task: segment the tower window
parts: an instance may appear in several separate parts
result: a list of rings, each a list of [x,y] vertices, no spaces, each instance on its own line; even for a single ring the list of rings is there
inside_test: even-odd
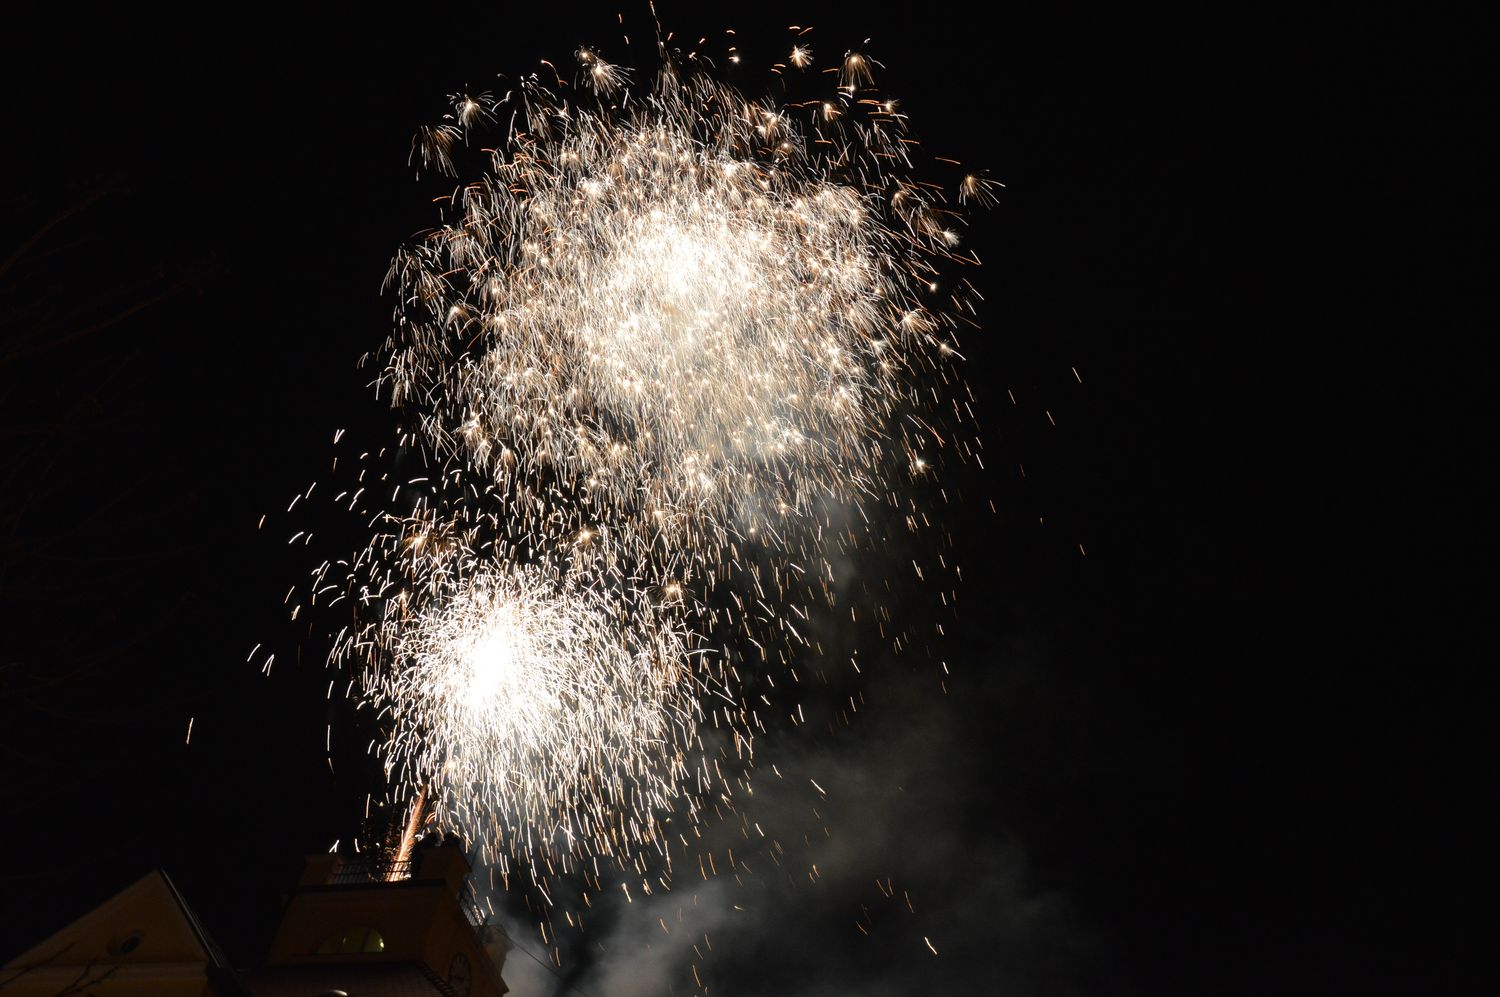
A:
[[[376,929],[363,926],[354,926],[324,939],[316,950],[316,954],[323,955],[372,953],[383,953],[385,949],[384,937]]]

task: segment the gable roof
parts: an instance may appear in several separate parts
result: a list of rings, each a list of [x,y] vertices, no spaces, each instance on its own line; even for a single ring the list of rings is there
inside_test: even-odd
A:
[[[226,965],[222,953],[165,872],[157,868],[4,965],[6,969],[50,965],[59,966],[110,963],[192,963],[220,969]]]

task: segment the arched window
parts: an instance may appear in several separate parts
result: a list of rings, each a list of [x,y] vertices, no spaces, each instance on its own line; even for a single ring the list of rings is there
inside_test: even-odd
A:
[[[316,954],[324,955],[368,953],[382,953],[385,949],[385,943],[382,935],[376,929],[363,926],[354,926],[327,938],[317,947]]]

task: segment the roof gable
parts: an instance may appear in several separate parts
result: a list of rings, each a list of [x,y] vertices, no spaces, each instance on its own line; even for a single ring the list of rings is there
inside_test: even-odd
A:
[[[153,871],[6,964],[6,970],[32,966],[77,966],[106,963],[112,964],[191,963],[220,965],[217,951],[174,886],[162,870]]]

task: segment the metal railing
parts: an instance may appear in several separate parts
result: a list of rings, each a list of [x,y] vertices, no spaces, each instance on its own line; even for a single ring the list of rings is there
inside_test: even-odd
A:
[[[394,861],[374,859],[367,859],[353,862],[346,861],[337,868],[329,882],[334,885],[346,885],[393,881],[410,879],[413,871],[413,863],[409,861]]]
[[[466,879],[459,891],[458,897],[459,905],[472,927],[479,928],[485,925],[487,921],[487,914],[480,904],[478,896],[470,880]]]

